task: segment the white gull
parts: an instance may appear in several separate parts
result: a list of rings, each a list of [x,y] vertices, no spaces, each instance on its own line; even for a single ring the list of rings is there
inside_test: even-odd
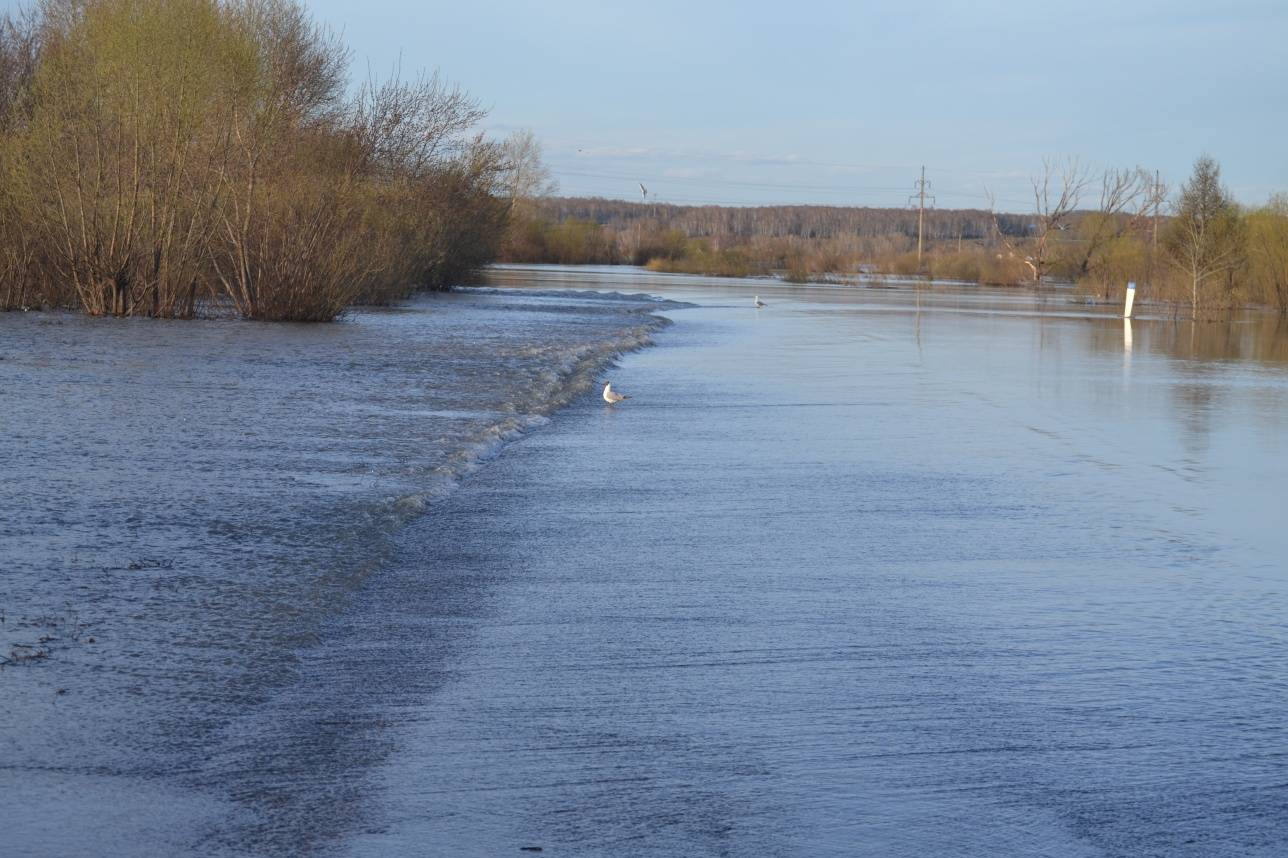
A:
[[[602,397],[604,401],[610,404],[616,404],[631,397],[623,395],[612,390],[611,386],[611,382],[606,382],[603,391]]]

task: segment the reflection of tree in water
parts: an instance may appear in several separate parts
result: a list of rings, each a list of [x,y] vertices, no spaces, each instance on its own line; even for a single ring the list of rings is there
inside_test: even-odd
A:
[[[1288,328],[1281,318],[1258,315],[1218,322],[1181,322],[1158,326],[1149,339],[1150,354],[1162,354],[1180,361],[1178,369],[1185,381],[1172,388],[1177,414],[1182,431],[1181,439],[1189,453],[1195,455],[1206,451],[1216,409],[1230,407],[1224,400],[1229,394],[1242,392],[1254,397],[1256,391],[1222,383],[1234,368],[1229,364],[1251,362],[1288,370]]]
[[[1279,424],[1288,420],[1288,408],[1284,408],[1284,394],[1279,390],[1266,391],[1262,385],[1245,386],[1228,384],[1230,374],[1239,371],[1236,364],[1253,364],[1249,370],[1288,371],[1288,319],[1262,314],[1248,314],[1225,321],[1196,323],[1186,320],[1137,320],[1133,322],[1133,349],[1135,353],[1171,359],[1179,379],[1170,389],[1186,450],[1191,456],[1205,453],[1216,409],[1231,407],[1224,401],[1229,395],[1243,393],[1258,400],[1250,403],[1257,415]],[[1125,347],[1121,320],[1114,318],[1088,326],[1088,340],[1092,351],[1107,354],[1121,354]],[[1274,401],[1263,401],[1267,395]]]
[[[1288,368],[1288,330],[1283,319],[1269,316],[1257,316],[1220,322],[1177,322],[1170,324],[1151,325],[1150,351],[1185,360],[1222,362],[1231,361],[1250,361],[1278,364]]]
[[[1225,321],[1196,323],[1186,320],[1133,320],[1133,339],[1135,350],[1179,360],[1212,362],[1253,361],[1288,369],[1288,319],[1257,313]],[[1103,322],[1090,326],[1089,337],[1093,351],[1116,353],[1123,349],[1121,319],[1107,317]]]

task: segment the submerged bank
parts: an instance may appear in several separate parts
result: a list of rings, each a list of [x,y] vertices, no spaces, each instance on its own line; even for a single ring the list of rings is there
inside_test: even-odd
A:
[[[203,830],[216,838],[231,816],[260,812],[237,720],[298,670],[298,654],[388,554],[388,539],[506,441],[545,421],[553,410],[588,390],[616,355],[643,346],[665,321],[653,313],[665,304],[640,295],[469,291],[424,297],[397,309],[357,312],[335,326],[262,326],[212,321],[89,320],[73,314],[0,314],[0,552],[5,564],[0,604],[0,744],[5,848],[24,854],[101,854],[104,850],[163,855],[189,849]]]

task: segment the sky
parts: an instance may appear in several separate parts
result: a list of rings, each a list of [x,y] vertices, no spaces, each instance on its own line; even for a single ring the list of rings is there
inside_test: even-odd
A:
[[[923,164],[939,208],[983,206],[990,191],[1001,210],[1024,211],[1031,205],[1030,177],[1047,157],[1076,159],[1093,170],[1139,165],[1159,172],[1173,188],[1187,176],[1195,158],[1208,152],[1221,164],[1225,181],[1241,202],[1255,205],[1288,185],[1288,0],[1004,2],[994,0],[897,2],[754,2],[567,0],[457,0],[453,2],[304,0],[318,18],[343,33],[361,75],[436,68],[491,108],[486,128],[497,135],[528,127],[539,137],[562,194],[638,198],[642,181],[653,199],[675,203],[905,205]]]

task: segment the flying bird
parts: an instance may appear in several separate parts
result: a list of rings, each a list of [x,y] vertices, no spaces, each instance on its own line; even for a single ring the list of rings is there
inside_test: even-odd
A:
[[[618,393],[612,390],[611,386],[611,382],[606,382],[603,390],[602,397],[604,401],[610,404],[616,404],[631,397]]]

